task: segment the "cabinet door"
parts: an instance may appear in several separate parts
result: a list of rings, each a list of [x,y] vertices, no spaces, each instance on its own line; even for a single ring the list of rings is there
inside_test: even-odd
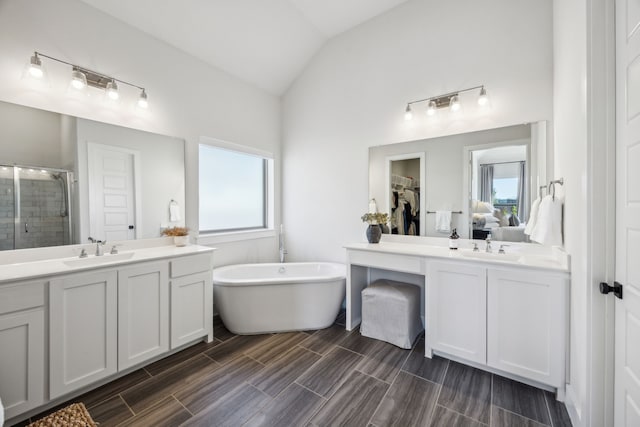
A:
[[[117,271],[95,271],[86,273],[55,278],[50,281],[50,345],[50,398],[53,399],[116,373],[117,367]]]
[[[211,271],[203,273],[194,274],[171,280],[171,348],[173,349],[199,338],[212,334],[212,300],[213,296]]]
[[[0,395],[5,411],[5,418],[8,419],[25,412],[44,403],[44,354],[45,350],[44,335],[44,310],[41,308],[37,310],[0,315]]]
[[[432,349],[437,350],[469,360],[486,364],[486,268],[443,262],[430,262],[428,268],[426,306],[428,310],[427,339]]]
[[[565,361],[566,294],[567,290],[565,277],[529,271],[525,272],[493,270],[489,269],[488,276],[488,361],[489,366],[558,387],[563,385]]]
[[[169,298],[168,261],[141,264],[130,267],[123,268],[118,271],[118,367],[120,371],[140,363],[169,350]]]

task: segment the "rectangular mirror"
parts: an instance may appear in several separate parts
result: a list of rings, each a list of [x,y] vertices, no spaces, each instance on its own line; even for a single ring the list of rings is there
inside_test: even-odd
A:
[[[373,147],[369,148],[369,197],[376,200],[381,211],[389,213],[392,219],[389,232],[396,234],[447,237],[450,232],[436,226],[436,218],[443,214],[451,216],[449,229],[456,228],[461,237],[485,239],[490,233],[495,240],[516,241],[527,241],[524,231],[529,209],[538,192],[538,186],[546,183],[546,121],[526,124]]]
[[[176,138],[59,114],[0,101],[0,212],[0,232],[3,237],[0,249],[5,250],[83,243],[90,237],[104,241],[159,237],[162,227],[184,225],[185,185],[184,158],[184,140]]]

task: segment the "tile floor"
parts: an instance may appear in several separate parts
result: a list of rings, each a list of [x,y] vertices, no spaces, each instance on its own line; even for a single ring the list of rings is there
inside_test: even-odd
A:
[[[424,340],[419,338],[412,350],[403,350],[386,343],[362,337],[358,331],[349,332],[344,329],[344,312],[333,326],[324,330],[252,336],[236,336],[226,330],[218,318],[214,322],[215,340],[212,344],[201,343],[147,366],[73,400],[84,402],[95,421],[102,427],[119,426],[375,426],[547,426],[558,427],[571,425],[564,405],[556,401],[552,394],[511,380],[438,357],[430,360],[423,357]]]

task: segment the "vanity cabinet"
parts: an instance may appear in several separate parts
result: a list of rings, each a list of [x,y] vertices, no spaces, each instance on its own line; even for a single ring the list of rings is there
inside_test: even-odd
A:
[[[138,264],[130,267],[118,269],[118,369],[123,370],[155,357],[169,350],[169,291],[168,268],[167,261]]]
[[[4,285],[0,287],[0,379],[0,394],[7,419],[36,407],[44,403],[45,341],[45,320],[44,315],[45,293],[45,282],[29,282]]]
[[[524,272],[508,270],[489,269],[487,285],[487,364],[494,368],[548,384],[560,386],[563,381],[564,371],[564,359],[567,292],[566,279],[562,276],[540,272]]]
[[[117,351],[118,339],[118,295],[117,270],[96,270],[89,272],[53,278],[50,282],[49,323],[50,330],[49,343],[49,353],[50,399],[55,398],[114,374],[118,371]]]
[[[178,259],[171,261],[171,318],[170,333],[171,349],[174,349],[205,335],[209,335],[212,340],[212,332],[210,326],[213,315],[212,301],[213,297],[212,276],[211,272],[212,266],[212,257],[206,254]]]
[[[427,316],[428,320],[427,339],[433,349],[479,363],[486,363],[486,332],[487,298],[486,269],[481,267],[445,262],[429,262],[427,270],[427,297],[428,305]]]

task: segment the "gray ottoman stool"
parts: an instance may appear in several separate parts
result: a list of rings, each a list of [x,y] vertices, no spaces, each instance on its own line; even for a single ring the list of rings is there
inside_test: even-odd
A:
[[[390,343],[405,349],[410,349],[416,337],[423,330],[420,315],[420,288],[415,285],[384,279],[380,279],[371,284],[362,291],[362,321],[360,329],[361,335]]]

